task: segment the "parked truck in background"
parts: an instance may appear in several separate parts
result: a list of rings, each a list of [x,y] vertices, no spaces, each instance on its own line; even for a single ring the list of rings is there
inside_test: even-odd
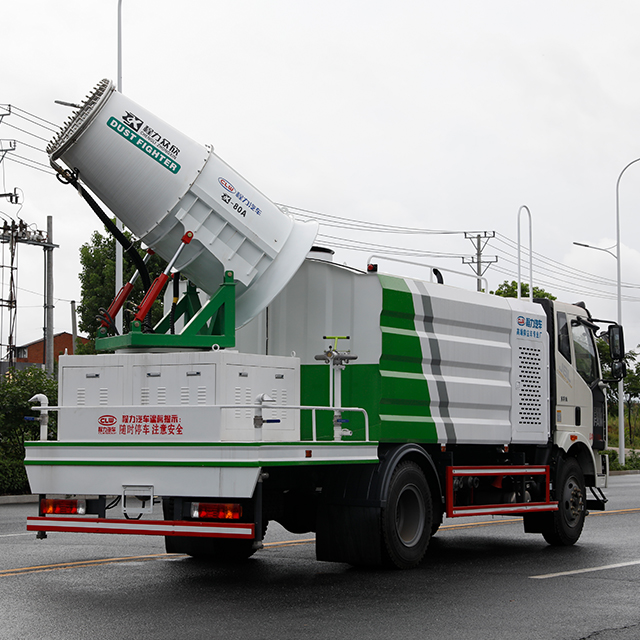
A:
[[[548,300],[509,299],[448,286],[432,276],[426,281],[382,273],[373,262],[361,270],[333,263],[331,249],[314,246],[317,225],[295,221],[213,153],[122,95],[105,79],[92,92],[48,147],[52,166],[98,210],[89,188],[134,234],[168,262],[167,271],[150,288],[126,335],[112,335],[113,316],[121,308],[127,287],[105,315],[96,346],[115,353],[60,357],[58,411],[58,439],[27,442],[26,466],[32,490],[40,495],[39,515],[28,518],[27,528],[43,536],[52,531],[164,535],[167,551],[224,560],[244,559],[260,548],[269,521],[276,521],[293,533],[315,532],[318,560],[411,568],[419,564],[444,517],[522,515],[525,532],[542,534],[550,545],[572,545],[579,539],[588,509],[604,509],[608,472],[606,395],[595,339],[597,331],[606,330],[617,380],[624,374],[622,327],[593,317],[585,307]],[[149,307],[174,271],[189,280],[178,303],[152,331],[144,325]],[[204,303],[195,287],[211,296]]]

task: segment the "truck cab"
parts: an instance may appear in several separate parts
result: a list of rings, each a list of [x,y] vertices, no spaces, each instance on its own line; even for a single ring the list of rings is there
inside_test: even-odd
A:
[[[606,456],[600,454],[607,448],[607,402],[605,390],[608,382],[603,379],[596,339],[605,336],[611,347],[611,358],[614,362],[612,374],[616,380],[624,373],[622,335],[621,327],[613,322],[594,320],[583,303],[569,304],[556,301],[538,300],[547,313],[549,335],[553,336],[554,346],[552,350],[550,364],[555,370],[555,376],[551,376],[550,405],[553,442],[560,450],[567,451],[573,448],[585,462],[587,486],[606,487],[607,477]],[[609,325],[607,332],[597,333],[603,323]]]

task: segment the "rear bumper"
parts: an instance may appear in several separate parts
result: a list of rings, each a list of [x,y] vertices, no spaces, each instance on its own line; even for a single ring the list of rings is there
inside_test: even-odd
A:
[[[240,539],[255,539],[255,525],[251,523],[222,523],[175,521],[163,521],[89,518],[83,517],[64,517],[51,516],[47,517],[27,517],[27,531],[122,534],[133,535],[181,536]]]

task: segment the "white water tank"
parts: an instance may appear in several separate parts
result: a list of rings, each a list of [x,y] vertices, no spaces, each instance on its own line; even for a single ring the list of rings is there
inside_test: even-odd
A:
[[[173,257],[186,231],[193,231],[194,239],[181,253],[174,267],[205,292],[212,295],[222,282],[224,271],[233,270],[236,282],[236,326],[240,327],[264,309],[287,283],[301,265],[317,234],[317,223],[304,223],[293,219],[215,154],[211,148],[197,143],[117,91],[110,80],[102,80],[46,148],[53,166],[62,160],[132,233],[167,261]]]

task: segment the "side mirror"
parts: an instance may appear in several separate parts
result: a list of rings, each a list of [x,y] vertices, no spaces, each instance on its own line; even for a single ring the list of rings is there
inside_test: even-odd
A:
[[[610,325],[608,328],[608,340],[611,358],[614,362],[619,361],[619,362],[623,361],[625,353],[624,348],[624,341],[623,330],[620,325]]]
[[[622,361],[613,361],[611,368],[611,373],[612,377],[615,381],[619,381],[625,377],[627,373],[627,369],[626,364]]]

